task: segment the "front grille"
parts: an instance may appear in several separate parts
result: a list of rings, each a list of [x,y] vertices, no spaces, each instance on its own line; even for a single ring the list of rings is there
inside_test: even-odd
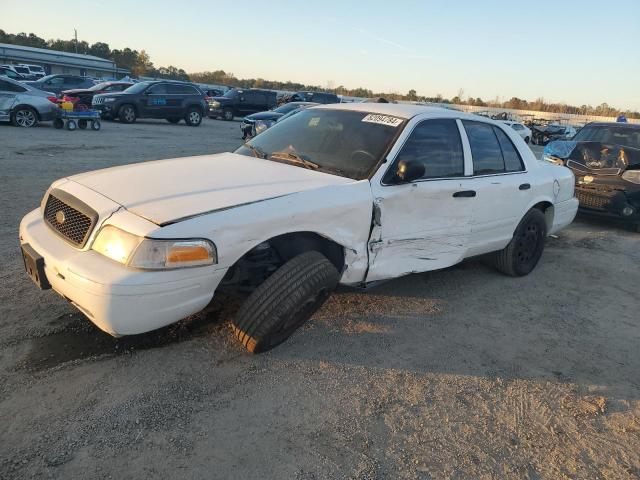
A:
[[[104,103],[104,98],[102,97],[93,97],[92,104],[94,105],[98,105]]]
[[[611,198],[607,195],[599,195],[593,192],[589,192],[578,190],[576,190],[576,196],[579,201],[580,207],[585,208],[599,210],[606,210],[610,203]]]
[[[44,208],[44,218],[47,224],[62,237],[72,244],[78,247],[84,246],[97,220],[98,216],[96,212],[78,200],[62,191],[55,190],[50,193]]]

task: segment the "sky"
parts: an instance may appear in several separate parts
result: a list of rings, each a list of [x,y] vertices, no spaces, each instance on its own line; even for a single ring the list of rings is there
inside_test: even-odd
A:
[[[364,87],[376,91],[405,93],[414,88],[419,95],[453,97],[462,89],[465,97],[472,96],[485,100],[519,98],[531,100],[541,97],[550,102],[562,102],[574,105],[607,103],[618,108],[640,110],[640,0],[511,0],[333,1],[314,2],[275,0],[200,1],[172,0],[74,0],[0,0],[0,28],[11,33],[32,32],[42,37],[70,39],[76,27],[79,39],[91,43],[102,41],[114,48],[146,49],[156,67],[172,65],[190,72],[221,69],[242,78],[262,78],[326,86]]]

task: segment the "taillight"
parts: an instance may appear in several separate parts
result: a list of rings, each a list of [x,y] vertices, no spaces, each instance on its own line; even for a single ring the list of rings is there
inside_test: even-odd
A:
[[[65,95],[63,98],[63,101],[68,102],[73,102],[73,97],[70,97]]]
[[[53,103],[58,103],[58,101],[57,97],[53,96],[48,96],[47,99]]]
[[[213,98],[209,96],[208,96],[204,96],[205,103],[206,101],[207,103]]]

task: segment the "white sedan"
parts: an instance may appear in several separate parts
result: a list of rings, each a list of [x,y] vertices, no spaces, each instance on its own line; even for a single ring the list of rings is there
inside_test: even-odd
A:
[[[79,174],[54,182],[44,196],[40,207],[25,216],[18,231],[27,273],[41,289],[51,288],[69,300],[102,330],[116,336],[141,333],[160,328],[205,308],[220,288],[244,292],[247,297],[234,319],[235,334],[250,352],[263,352],[281,343],[316,310],[338,284],[366,286],[380,280],[449,267],[469,257],[487,254],[501,272],[515,277],[530,274],[542,256],[546,236],[570,224],[577,211],[573,174],[565,167],[537,160],[517,132],[499,122],[451,110],[409,105],[356,103],[315,106],[279,123],[231,153],[148,162]]]
[[[529,128],[522,124],[518,122],[510,121],[503,121],[501,122],[509,126],[520,135],[527,144],[529,143],[532,137],[532,132]]]

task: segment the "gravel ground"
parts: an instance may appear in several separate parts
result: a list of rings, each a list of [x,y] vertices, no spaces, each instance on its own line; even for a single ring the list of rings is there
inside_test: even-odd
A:
[[[206,119],[199,129],[152,120],[129,126],[105,122],[102,131],[57,131],[47,126],[29,130],[0,125],[0,184],[0,478],[177,478],[246,479],[527,478],[640,478],[640,373],[638,300],[640,236],[615,225],[581,218],[556,238],[550,238],[540,266],[529,276],[519,279],[505,277],[474,260],[446,270],[397,279],[366,292],[343,290],[336,293],[303,329],[275,351],[250,357],[235,342],[225,322],[238,306],[223,298],[213,310],[150,334],[116,340],[105,335],[53,292],[39,292],[24,275],[18,251],[17,229],[20,218],[37,205],[51,180],[80,171],[146,160],[225,151],[240,144],[238,124]]]

